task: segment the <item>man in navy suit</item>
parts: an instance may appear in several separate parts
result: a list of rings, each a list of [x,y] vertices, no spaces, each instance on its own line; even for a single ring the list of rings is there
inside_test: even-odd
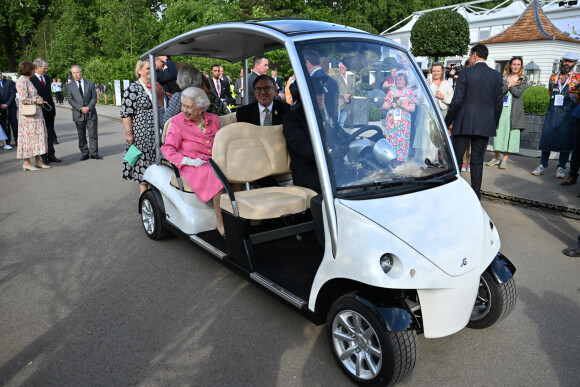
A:
[[[303,54],[306,67],[309,74],[312,79],[313,84],[323,83],[324,103],[329,122],[332,127],[338,127],[338,104],[339,90],[338,83],[321,68],[321,59],[319,54],[313,50],[305,50]]]
[[[272,77],[265,75],[258,75],[253,83],[252,88],[258,101],[237,108],[236,117],[238,122],[245,122],[260,126],[265,126],[278,125],[282,124],[283,117],[290,109],[289,105],[280,101],[274,100],[276,93],[276,85]]]
[[[235,104],[235,101],[231,95],[230,85],[226,78],[220,78],[220,65],[214,64],[211,68],[211,76],[210,81],[211,87],[222,100],[228,105]]]
[[[488,56],[488,48],[482,44],[478,44],[471,49],[469,59],[471,66],[460,71],[454,95],[445,118],[445,123],[452,132],[452,141],[455,155],[460,165],[468,145],[471,140],[471,186],[479,199],[481,195],[480,191],[482,179],[483,161],[489,137],[495,136],[503,105],[502,84],[502,77],[499,72],[488,67],[485,62]]]
[[[16,92],[15,83],[11,80],[3,78],[2,72],[0,70],[0,125],[3,127],[7,137],[6,144],[10,146],[11,138],[11,134],[7,124],[9,123],[12,131],[14,143],[16,146],[18,134],[17,105],[15,100]]]
[[[55,105],[52,96],[50,78],[45,75],[48,66],[47,62],[40,58],[36,58],[33,62],[35,66],[35,75],[31,76],[30,80],[37,90],[39,95],[45,102],[46,106],[42,108],[42,110],[46,126],[48,138],[48,151],[46,155],[40,155],[45,165],[51,162],[62,162],[55,155],[54,143],[56,136],[54,127],[55,115]]]
[[[77,65],[71,66],[71,71],[74,81],[65,85],[67,99],[72,109],[72,117],[77,129],[79,140],[79,148],[81,152],[81,161],[87,160],[89,157],[95,159],[104,159],[98,153],[98,119],[95,107],[97,102],[97,96],[96,89],[93,82],[87,80],[82,77],[82,69]],[[87,131],[89,140],[87,147]]]

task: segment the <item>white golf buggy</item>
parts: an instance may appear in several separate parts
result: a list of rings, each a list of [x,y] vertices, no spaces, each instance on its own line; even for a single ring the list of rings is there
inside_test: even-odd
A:
[[[158,133],[157,162],[146,170],[145,177],[152,188],[141,196],[139,206],[145,232],[152,239],[162,239],[170,233],[181,234],[251,281],[255,281],[304,313],[316,324],[327,323],[328,342],[337,364],[351,380],[360,385],[390,385],[411,374],[417,358],[417,333],[431,339],[452,334],[466,327],[487,328],[511,313],[516,303],[515,268],[500,252],[499,234],[469,185],[460,176],[442,116],[419,68],[407,49],[387,39],[345,26],[297,19],[278,19],[218,24],[191,31],[159,45],[142,56],[153,64],[155,55],[207,57],[242,63],[247,74],[247,59],[277,49],[286,49],[300,92],[322,192],[294,185],[288,179],[290,160],[281,126],[259,127],[235,121],[235,115],[221,117],[221,129],[216,135],[211,163],[227,192],[220,197],[226,237],[217,234],[213,204],[200,201],[176,168],[164,161],[158,150],[165,133]],[[416,106],[412,113],[369,119],[369,105],[383,103],[387,90],[390,67],[397,65],[406,78],[404,94]],[[360,96],[353,97],[344,128],[328,122],[338,98],[332,93],[331,78],[342,61],[356,80]],[[322,85],[325,106],[320,105],[304,57],[306,50],[317,52],[328,83]],[[278,185],[261,187],[252,182],[272,175]],[[397,125],[398,140],[387,140],[384,129]],[[234,192],[230,183],[246,183],[246,190]]]

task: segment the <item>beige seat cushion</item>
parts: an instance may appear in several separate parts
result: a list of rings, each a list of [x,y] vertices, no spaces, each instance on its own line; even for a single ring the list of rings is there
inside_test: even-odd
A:
[[[163,131],[162,134],[161,143],[164,144],[165,142],[166,137],[171,125],[171,119],[172,118],[168,119],[164,125]]]
[[[186,180],[182,177],[181,179],[183,186],[183,191],[187,192],[194,193],[194,192]],[[178,184],[177,179],[174,173],[171,175],[171,179],[170,184],[174,187],[179,189],[179,185]]]
[[[284,215],[299,213],[304,211],[309,208],[311,198],[316,195],[316,192],[307,188],[294,186],[286,187],[269,187],[252,190],[236,192],[235,195],[239,216],[246,219],[264,219],[277,218]],[[220,207],[228,212],[233,213],[232,205],[227,194],[222,194],[220,201]]]
[[[235,111],[234,113],[232,113],[225,115],[219,117],[220,121],[220,128],[222,128],[230,124],[237,122],[237,119]]]
[[[219,130],[216,135],[212,152],[212,158],[220,168],[230,182],[237,183],[243,183],[257,180],[266,176],[275,175],[289,172],[290,159],[286,147],[286,142],[282,132],[282,125],[263,127],[241,122],[237,122],[229,125]]]

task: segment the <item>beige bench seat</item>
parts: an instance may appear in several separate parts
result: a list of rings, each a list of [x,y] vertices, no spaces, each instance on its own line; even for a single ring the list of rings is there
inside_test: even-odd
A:
[[[258,180],[264,177],[289,173],[290,158],[286,148],[286,142],[282,132],[282,125],[263,127],[238,122],[229,125],[219,131],[215,138],[212,158],[230,183],[241,183]],[[223,194],[220,199],[220,205],[223,210],[236,215],[242,218],[255,220],[275,218],[285,215],[299,213],[309,209],[311,198],[316,195],[315,191],[304,187],[292,186],[283,187],[269,187],[237,192],[234,193],[236,204],[235,209],[228,194]]]
[[[270,187],[245,191],[236,192],[235,197],[239,214],[242,218],[255,220],[276,218],[285,215],[299,213],[304,211],[309,208],[311,198],[317,194],[313,191],[303,187],[289,186],[287,187]],[[228,196],[224,194],[221,197],[220,204],[221,208],[231,213],[234,212]]]

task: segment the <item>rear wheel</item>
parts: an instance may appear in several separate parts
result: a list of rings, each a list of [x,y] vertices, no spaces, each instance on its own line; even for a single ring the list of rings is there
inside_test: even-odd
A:
[[[513,277],[504,283],[498,284],[490,273],[486,271],[481,275],[479,288],[470,320],[467,326],[476,329],[481,329],[489,327],[509,315],[515,307],[517,296],[516,285]]]
[[[382,386],[394,384],[406,377],[412,372],[417,358],[417,336],[415,331],[399,331],[393,332],[387,331],[386,324],[369,308],[351,295],[347,295],[338,299],[333,305],[328,315],[327,326],[328,340],[334,357],[339,366],[347,376],[357,384],[364,386]]]
[[[144,229],[147,235],[154,240],[159,240],[167,238],[170,234],[168,230],[164,226],[162,220],[164,215],[160,208],[156,198],[153,192],[149,190],[143,193],[143,196],[141,202],[141,216]]]

